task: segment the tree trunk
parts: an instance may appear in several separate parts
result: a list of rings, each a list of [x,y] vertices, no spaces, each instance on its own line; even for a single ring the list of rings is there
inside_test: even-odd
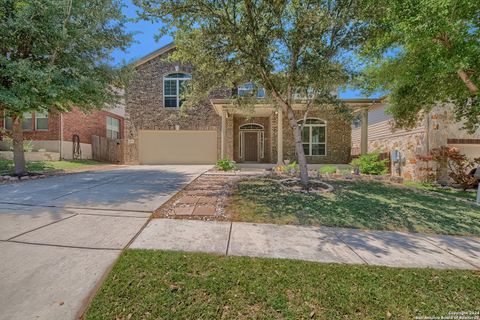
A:
[[[17,176],[21,176],[26,173],[26,169],[24,153],[23,144],[23,137],[22,116],[13,116],[12,134],[13,140],[13,147],[14,169],[14,174]]]
[[[466,72],[462,70],[458,70],[457,73],[457,74],[464,83],[472,95],[478,95],[479,91],[479,88],[472,82],[470,78]]]
[[[284,111],[287,115],[289,122],[291,129],[292,127],[294,137],[295,147],[299,167],[300,171],[300,179],[304,189],[308,189],[308,170],[306,158],[303,147],[301,137],[301,131],[296,119],[295,115],[291,107],[287,105],[283,106]]]

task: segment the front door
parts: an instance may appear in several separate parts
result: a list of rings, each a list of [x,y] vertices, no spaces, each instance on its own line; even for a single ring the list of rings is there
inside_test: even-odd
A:
[[[258,132],[244,132],[244,161],[258,161]]]

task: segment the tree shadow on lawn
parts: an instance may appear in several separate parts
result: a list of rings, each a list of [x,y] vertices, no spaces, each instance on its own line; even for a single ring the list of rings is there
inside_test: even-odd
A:
[[[317,225],[347,227],[369,229],[466,235],[480,235],[480,210],[476,205],[453,200],[451,198],[417,193],[405,188],[400,188],[378,182],[330,181],[335,188],[333,194],[318,195],[314,194],[304,194],[284,191],[274,182],[267,180],[248,180],[238,183],[230,208],[234,213],[234,218],[241,221],[283,223],[306,225]]]

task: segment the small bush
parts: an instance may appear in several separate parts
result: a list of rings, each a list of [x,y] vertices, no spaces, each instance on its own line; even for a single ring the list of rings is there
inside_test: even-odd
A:
[[[295,161],[293,162],[292,162],[287,165],[279,165],[275,167],[274,167],[273,171],[276,172],[284,174],[292,175],[292,176],[296,175],[299,171],[299,166]]]
[[[336,173],[338,167],[332,166],[326,165],[328,166],[324,166],[319,169],[320,174],[332,174]]]
[[[218,170],[225,171],[231,171],[236,169],[236,167],[235,162],[227,158],[223,158],[223,159],[218,160],[216,166]]]
[[[354,168],[358,168],[362,174],[382,175],[387,173],[387,168],[386,164],[388,160],[387,159],[383,160],[379,159],[379,153],[370,153],[368,154],[362,155],[358,158],[354,159],[351,164]]]

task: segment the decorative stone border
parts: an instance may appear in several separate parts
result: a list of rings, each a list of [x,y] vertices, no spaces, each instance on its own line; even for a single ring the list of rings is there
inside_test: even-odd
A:
[[[38,179],[40,178],[44,178],[47,176],[43,174],[37,174],[35,175],[16,176],[6,175],[0,175],[0,182],[8,182],[6,183],[12,182],[12,183],[21,181]]]

